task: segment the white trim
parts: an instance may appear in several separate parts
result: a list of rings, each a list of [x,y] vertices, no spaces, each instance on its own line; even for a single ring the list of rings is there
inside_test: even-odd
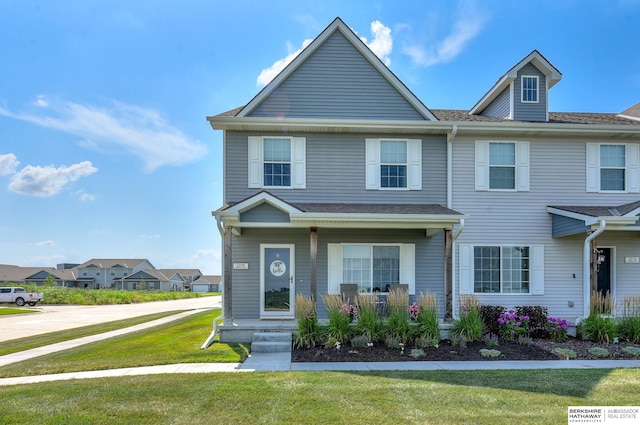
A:
[[[248,136],[248,188],[287,189],[306,189],[306,137],[279,136]],[[291,173],[289,186],[264,186],[264,139],[286,139],[290,141],[290,167]]]
[[[294,318],[295,306],[295,244],[260,244],[260,298],[260,318],[285,318],[290,319]],[[267,312],[264,308],[265,298],[264,294],[265,284],[265,279],[264,275],[265,267],[265,255],[264,253],[266,248],[289,248],[290,252],[290,260],[287,271],[290,278],[289,311]]]
[[[415,190],[422,190],[422,139],[390,138],[367,138],[365,141],[365,169],[366,173],[365,182],[365,186],[367,190],[388,190],[392,191]],[[380,171],[382,163],[380,145],[381,141],[398,141],[406,143],[406,162],[402,164],[406,165],[406,187],[381,187],[381,178]]]
[[[540,92],[539,75],[526,75],[522,74],[520,82],[521,91],[520,102],[524,104],[532,104],[539,103],[540,96]],[[528,78],[535,79],[536,83],[536,87],[535,91],[536,99],[535,101],[528,100],[524,100],[524,78],[530,79]]]
[[[475,140],[475,191],[482,191],[511,192],[521,192],[530,190],[530,143],[526,141],[502,140]],[[496,143],[513,144],[515,150],[514,167],[514,187],[507,189],[498,189],[490,187],[490,170],[492,166],[490,160],[490,143]]]
[[[640,193],[640,144],[611,141],[612,142],[586,143],[586,192],[611,193]],[[624,169],[625,177],[625,190],[603,190],[601,187],[601,161],[600,154],[602,145],[621,146],[625,146],[625,165]]]

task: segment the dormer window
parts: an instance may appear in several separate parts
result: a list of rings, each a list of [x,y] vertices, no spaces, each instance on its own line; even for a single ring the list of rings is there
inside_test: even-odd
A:
[[[538,80],[538,76],[529,76],[523,75],[521,78],[521,101],[524,103],[537,103],[539,98],[538,93],[538,86],[539,88]]]

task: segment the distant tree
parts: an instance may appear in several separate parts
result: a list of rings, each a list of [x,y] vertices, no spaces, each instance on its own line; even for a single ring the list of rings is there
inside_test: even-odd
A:
[[[143,279],[141,279],[140,283],[138,285],[138,290],[145,291],[147,288],[147,284],[145,280]]]
[[[57,281],[55,279],[52,275],[48,275],[45,279],[43,283],[44,286],[47,287],[54,287],[57,285]]]

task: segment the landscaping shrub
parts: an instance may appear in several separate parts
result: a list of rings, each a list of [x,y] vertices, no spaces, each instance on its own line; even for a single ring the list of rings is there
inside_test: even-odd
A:
[[[298,325],[298,331],[294,343],[296,348],[306,347],[307,348],[313,347],[321,339],[316,310],[316,305],[312,298],[301,294],[296,294],[295,303],[295,315]]]
[[[377,305],[378,297],[374,295],[357,294],[355,302],[358,309],[358,320],[355,326],[355,330],[357,334],[367,336],[374,342],[380,342],[383,336],[383,321],[378,317]]]
[[[621,351],[622,353],[634,356],[640,356],[640,348],[636,347],[625,347],[621,349]]]
[[[605,358],[609,357],[609,351],[603,348],[599,347],[592,347],[588,349],[589,354],[599,358]]]
[[[620,309],[623,316],[619,320],[617,327],[617,334],[621,340],[631,343],[640,343],[640,295],[625,296]]]
[[[484,333],[483,330],[483,324],[478,309],[474,309],[465,314],[461,314],[458,319],[453,322],[451,329],[451,334],[454,336],[464,337],[467,342],[480,341]]]
[[[509,310],[508,312],[501,314],[498,319],[499,329],[499,336],[502,341],[512,341],[521,336],[529,336],[529,316],[516,314],[515,310]]]
[[[480,307],[480,315],[486,332],[497,335],[499,331],[498,319],[500,315],[506,312],[506,308],[502,306],[482,305]]]
[[[416,317],[416,321],[418,324],[418,334],[423,337],[433,340],[438,341],[440,340],[440,334],[438,314],[438,304],[437,297],[435,294],[428,292],[424,293],[420,292],[418,299],[418,303],[419,309]]]
[[[605,342],[607,343],[612,342],[616,334],[616,322],[612,319],[592,312],[585,320],[578,325],[578,330],[583,339],[599,342]]]
[[[392,338],[396,339],[401,343],[406,343],[409,339],[410,335],[409,316],[408,308],[409,306],[409,296],[406,291],[393,289],[389,293],[387,299],[389,310],[389,317],[387,321],[387,335]]]
[[[333,337],[341,344],[348,340],[351,333],[351,328],[350,326],[351,318],[349,313],[343,310],[343,301],[339,295],[322,295],[321,298],[327,310],[328,317],[329,323],[328,321],[327,333],[329,337]]]
[[[484,341],[485,345],[490,346],[499,346],[499,339],[497,335],[493,333],[486,333],[484,337]]]
[[[548,311],[546,307],[542,306],[515,306],[515,313],[520,316],[529,316],[529,335],[534,338],[548,338],[549,336],[547,324]]]
[[[499,350],[493,349],[479,349],[480,353],[482,357],[489,358],[494,358],[498,357],[502,354]]]
[[[365,348],[369,347],[373,345],[373,343],[370,337],[368,336],[357,336],[351,339],[351,346],[354,348]]]
[[[553,353],[564,359],[574,359],[578,356],[577,355],[573,350],[557,347],[553,349]]]
[[[567,331],[570,326],[566,320],[558,318],[548,317],[547,326],[548,332],[551,337],[553,341],[558,343],[567,341],[568,338]]]

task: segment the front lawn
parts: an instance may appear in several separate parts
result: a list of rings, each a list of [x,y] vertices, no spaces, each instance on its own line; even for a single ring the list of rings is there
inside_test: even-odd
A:
[[[199,349],[210,333],[213,319],[220,314],[220,309],[203,312],[156,327],[85,345],[64,351],[34,358],[22,362],[0,367],[0,377],[8,377],[109,369],[167,364],[211,362],[224,363],[236,363],[244,361],[248,355],[249,347],[243,344],[222,344],[217,342],[205,350]]]
[[[0,316],[4,315],[23,314],[34,313],[39,311],[37,310],[26,309],[20,308],[4,307],[0,307]]]
[[[5,387],[0,387],[0,424],[112,424],[116,423],[196,425],[203,424],[348,424],[352,425],[421,424],[561,424],[567,422],[567,406],[637,406],[640,389],[640,369],[431,371],[225,373],[126,377],[56,382]]]

